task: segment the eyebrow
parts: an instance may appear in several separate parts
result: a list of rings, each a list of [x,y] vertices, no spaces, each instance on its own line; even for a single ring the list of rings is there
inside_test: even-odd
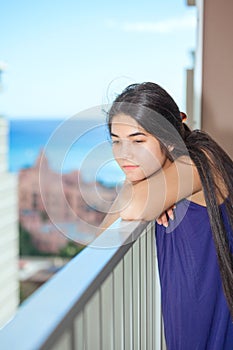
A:
[[[128,137],[141,136],[147,136],[145,133],[141,132],[136,132],[134,133],[133,133],[129,135],[128,136]],[[111,133],[111,136],[119,138],[119,136],[113,133]]]

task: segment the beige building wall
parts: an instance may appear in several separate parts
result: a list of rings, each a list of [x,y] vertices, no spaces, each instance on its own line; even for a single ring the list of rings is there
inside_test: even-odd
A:
[[[233,0],[196,0],[196,4],[198,12],[198,21],[197,44],[195,56],[194,91],[194,118],[196,121],[196,126],[201,128],[209,133],[228,153],[233,159],[233,37]],[[187,0],[188,5],[193,5],[194,1]]]
[[[18,230],[17,219],[18,215],[17,202],[17,184],[16,177],[13,175],[8,173],[8,123],[4,118],[0,117],[0,329],[13,316],[18,306],[19,300],[18,260],[18,253],[19,249],[18,244]]]

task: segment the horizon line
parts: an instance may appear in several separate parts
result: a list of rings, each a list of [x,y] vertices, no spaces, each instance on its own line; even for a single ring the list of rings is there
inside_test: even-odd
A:
[[[15,121],[20,120],[42,120],[40,121],[47,120],[57,120],[64,121],[70,119],[68,118],[72,119],[74,116],[69,117],[65,116],[59,116],[49,115],[47,116],[3,116],[3,118],[10,121],[13,120]],[[80,120],[98,120],[99,118],[100,117],[95,117],[91,115],[89,116],[85,115],[84,117],[80,116]]]

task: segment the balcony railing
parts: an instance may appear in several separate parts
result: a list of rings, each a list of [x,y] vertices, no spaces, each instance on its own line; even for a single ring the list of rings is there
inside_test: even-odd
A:
[[[165,345],[162,328],[160,297],[160,290],[157,267],[153,223],[131,222],[124,222],[119,220],[107,230],[97,237],[95,241],[74,258],[59,272],[38,290],[21,306],[13,319],[0,331],[0,338],[1,350],[35,350],[39,349],[62,350],[153,350],[165,350]]]

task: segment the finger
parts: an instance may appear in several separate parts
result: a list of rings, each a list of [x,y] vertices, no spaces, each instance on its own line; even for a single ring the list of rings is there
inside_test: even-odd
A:
[[[162,217],[162,225],[167,228],[168,226],[168,218],[165,212],[164,215]]]
[[[159,225],[162,225],[162,221],[159,217],[156,221]]]
[[[162,226],[168,227],[168,221],[166,213],[162,213],[164,214],[160,215],[159,220],[159,222],[157,221],[159,225],[164,225]]]
[[[164,211],[156,220],[156,222],[160,225],[164,224],[163,223],[163,216],[166,215]]]
[[[174,216],[173,209],[169,209],[167,210],[167,214],[169,218],[169,219],[174,220]]]
[[[167,228],[168,224],[168,217],[165,211],[164,213],[163,213],[158,217],[160,218],[157,218],[156,222],[160,225],[165,225]],[[167,227],[166,225],[167,223]]]

